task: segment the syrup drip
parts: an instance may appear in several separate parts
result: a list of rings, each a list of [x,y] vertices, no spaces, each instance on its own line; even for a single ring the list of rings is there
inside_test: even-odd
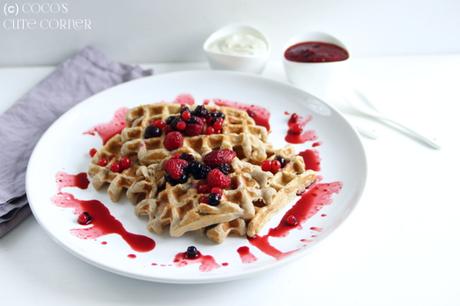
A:
[[[315,150],[310,149],[306,149],[306,150],[299,153],[298,155],[303,157],[304,163],[305,163],[305,167],[307,170],[310,169],[315,171],[319,171],[320,169],[320,158],[319,153]]]
[[[314,130],[304,130],[306,126],[312,119],[311,115],[303,117],[295,114],[292,114],[288,122],[288,130],[285,139],[286,142],[294,144],[300,144],[304,143],[308,141],[313,141],[318,138]]]
[[[196,258],[192,259],[187,258],[186,253],[187,252],[182,252],[177,254],[176,254],[173,261],[176,266],[178,267],[182,267],[186,266],[190,264],[200,264],[199,269],[200,271],[204,272],[208,272],[220,267],[220,266],[211,255],[203,255],[199,252],[198,251],[198,256]]]
[[[296,228],[301,228],[301,224],[303,223],[313,216],[323,207],[330,204],[332,201],[332,195],[339,192],[342,187],[342,183],[338,182],[334,182],[332,183],[323,183],[312,186],[309,190],[304,193],[294,206],[289,209],[282,218],[279,224],[275,227],[270,229],[266,235],[262,236],[258,236],[248,239],[250,243],[266,254],[279,260],[296,251],[282,252],[270,244],[269,237],[284,237],[288,235],[290,231]],[[294,216],[298,222],[297,225],[289,225],[287,220],[289,216]]]
[[[97,133],[102,140],[104,144],[115,135],[120,133],[124,128],[126,124],[125,119],[126,115],[129,109],[124,107],[117,110],[114,115],[111,121],[97,125],[92,128],[83,134],[89,135],[93,135],[93,137]]]
[[[270,122],[269,124],[270,116],[270,112],[266,109],[262,107],[254,105],[249,105],[237,102],[227,100],[219,99],[213,99],[214,103],[219,106],[225,106],[240,109],[246,111],[250,117],[252,117],[257,125],[264,126],[270,132]]]
[[[237,251],[239,255],[242,262],[242,263],[246,264],[251,263],[257,261],[257,258],[250,252],[250,248],[246,246],[242,246],[237,249]]]
[[[64,172],[61,171],[56,174],[56,183],[58,187],[58,189],[59,193],[62,189],[62,188],[69,187],[76,187],[82,189],[87,189],[89,185],[89,181],[86,173],[84,172],[76,174],[68,174]]]

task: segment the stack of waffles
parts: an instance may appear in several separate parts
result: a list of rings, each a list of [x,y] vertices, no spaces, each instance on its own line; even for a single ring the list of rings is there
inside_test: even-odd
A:
[[[255,124],[254,119],[244,110],[210,104],[204,106],[188,107],[175,103],[156,103],[133,108],[126,114],[126,126],[121,133],[114,136],[104,144],[92,158],[89,168],[93,186],[97,189],[108,186],[107,191],[112,201],[117,202],[124,193],[136,206],[135,210],[137,214],[148,218],[148,229],[156,233],[168,231],[171,236],[178,237],[193,231],[201,231],[214,242],[221,243],[230,234],[252,237],[258,234],[265,224],[300,192],[316,180],[316,172],[306,169],[303,159],[289,146],[276,150],[267,140],[268,132],[266,128]],[[216,186],[208,186],[213,167],[220,167],[219,174],[225,178],[224,186],[217,186],[218,195],[213,194]],[[180,179],[172,179],[166,165],[171,159],[182,159],[186,161],[177,163],[176,170],[185,172]],[[219,164],[220,160],[206,164],[206,156],[220,156],[218,152],[233,152],[226,155],[226,164],[223,169]],[[180,133],[179,146],[171,145],[167,135]],[[205,169],[197,175],[190,174],[187,166],[200,164],[200,170]],[[119,164],[121,159],[128,159],[128,165],[120,168]],[[188,133],[189,124],[195,124],[194,133]],[[202,125],[196,134],[196,124]],[[211,202],[209,196],[214,196]],[[214,124],[217,119],[218,127]]]

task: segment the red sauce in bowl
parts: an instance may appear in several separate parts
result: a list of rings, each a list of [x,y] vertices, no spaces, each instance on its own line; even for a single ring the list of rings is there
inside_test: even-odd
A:
[[[299,62],[306,62],[310,63],[327,62],[343,61],[349,58],[349,54],[347,50],[337,45],[329,43],[321,42],[309,41],[311,42],[301,42],[291,46],[287,48],[284,54],[285,58],[290,61]]]

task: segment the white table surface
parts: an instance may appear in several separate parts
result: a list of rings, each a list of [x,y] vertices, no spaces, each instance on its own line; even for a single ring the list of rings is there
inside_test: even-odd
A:
[[[293,263],[248,279],[209,285],[165,285],[129,279],[100,270],[75,258],[51,240],[32,217],[0,240],[0,305],[220,305],[460,305],[460,199],[455,193],[460,187],[460,90],[460,55],[445,56],[376,58],[355,60],[356,83],[381,109],[438,138],[443,148],[439,151],[431,150],[389,129],[373,123],[359,122],[363,125],[375,128],[380,136],[378,140],[363,139],[369,162],[369,175],[365,192],[358,206],[348,219],[330,236],[305,257]],[[51,71],[52,67],[0,69],[0,111],[4,110],[31,87]],[[159,73],[176,70],[193,69],[207,69],[204,63],[179,64],[149,64]],[[265,76],[281,80],[284,78],[280,63],[274,62],[267,67]]]

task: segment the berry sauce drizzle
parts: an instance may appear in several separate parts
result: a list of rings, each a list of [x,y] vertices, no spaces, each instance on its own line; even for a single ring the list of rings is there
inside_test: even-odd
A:
[[[83,133],[89,135],[93,135],[93,137],[97,133],[102,140],[104,144],[111,138],[115,135],[120,133],[126,125],[125,118],[129,108],[124,107],[117,110],[114,115],[111,121],[106,123],[102,123],[95,126],[89,130]]]
[[[270,122],[269,124],[270,116],[270,112],[265,108],[259,106],[253,105],[249,105],[237,102],[227,100],[219,99],[213,99],[214,103],[219,106],[224,106],[231,107],[243,110],[246,110],[249,116],[252,117],[257,125],[264,126],[270,132]]]
[[[246,246],[242,246],[237,249],[237,251],[239,255],[242,262],[242,263],[246,264],[251,263],[257,261],[257,258],[250,252],[250,248]]]
[[[303,117],[293,113],[288,121],[288,130],[285,139],[286,142],[294,144],[302,144],[308,141],[313,141],[318,138],[316,132],[313,130],[305,130],[305,128],[312,119],[312,115]]]
[[[195,101],[192,95],[190,94],[181,94],[176,97],[174,102],[184,105],[194,105],[195,103]]]
[[[250,243],[266,254],[279,260],[296,251],[284,252],[280,251],[270,244],[269,239],[271,237],[283,237],[287,236],[289,232],[295,228],[301,229],[301,224],[313,216],[323,207],[331,203],[333,194],[338,193],[342,187],[342,182],[333,182],[331,183],[314,184],[309,190],[304,193],[294,206],[289,209],[282,218],[279,224],[275,227],[270,229],[266,235],[262,236],[256,236],[253,238],[248,239]],[[288,222],[288,218],[292,218],[292,215],[297,221],[297,225],[292,225],[292,222]]]
[[[58,191],[61,192],[62,188],[69,187],[76,187],[82,189],[87,189],[89,185],[89,181],[86,173],[84,172],[76,174],[68,174],[64,172],[61,171],[56,174],[56,183],[58,187]]]
[[[305,164],[305,168],[308,170],[310,169],[315,171],[319,171],[321,167],[320,162],[321,160],[318,151],[310,149],[306,149],[297,155],[302,156]]]
[[[146,252],[152,250],[155,246],[155,242],[151,238],[141,235],[130,233],[124,228],[121,222],[111,215],[110,211],[104,204],[97,200],[81,200],[77,199],[70,193],[60,192],[63,187],[77,187],[83,189],[87,189],[89,182],[86,173],[74,175],[67,174],[59,171],[56,176],[56,180],[58,187],[58,193],[52,199],[55,204],[60,207],[73,208],[76,215],[87,212],[93,219],[90,227],[71,229],[72,234],[82,239],[95,239],[102,236],[110,234],[118,234],[134,250],[140,252]]]
[[[182,252],[177,254],[176,254],[173,261],[176,266],[178,267],[182,267],[186,266],[190,264],[200,264],[199,269],[199,270],[203,272],[207,272],[211,271],[220,267],[220,266],[211,255],[204,255],[199,252],[198,253],[197,257],[192,259],[188,258],[187,257],[186,252]]]

